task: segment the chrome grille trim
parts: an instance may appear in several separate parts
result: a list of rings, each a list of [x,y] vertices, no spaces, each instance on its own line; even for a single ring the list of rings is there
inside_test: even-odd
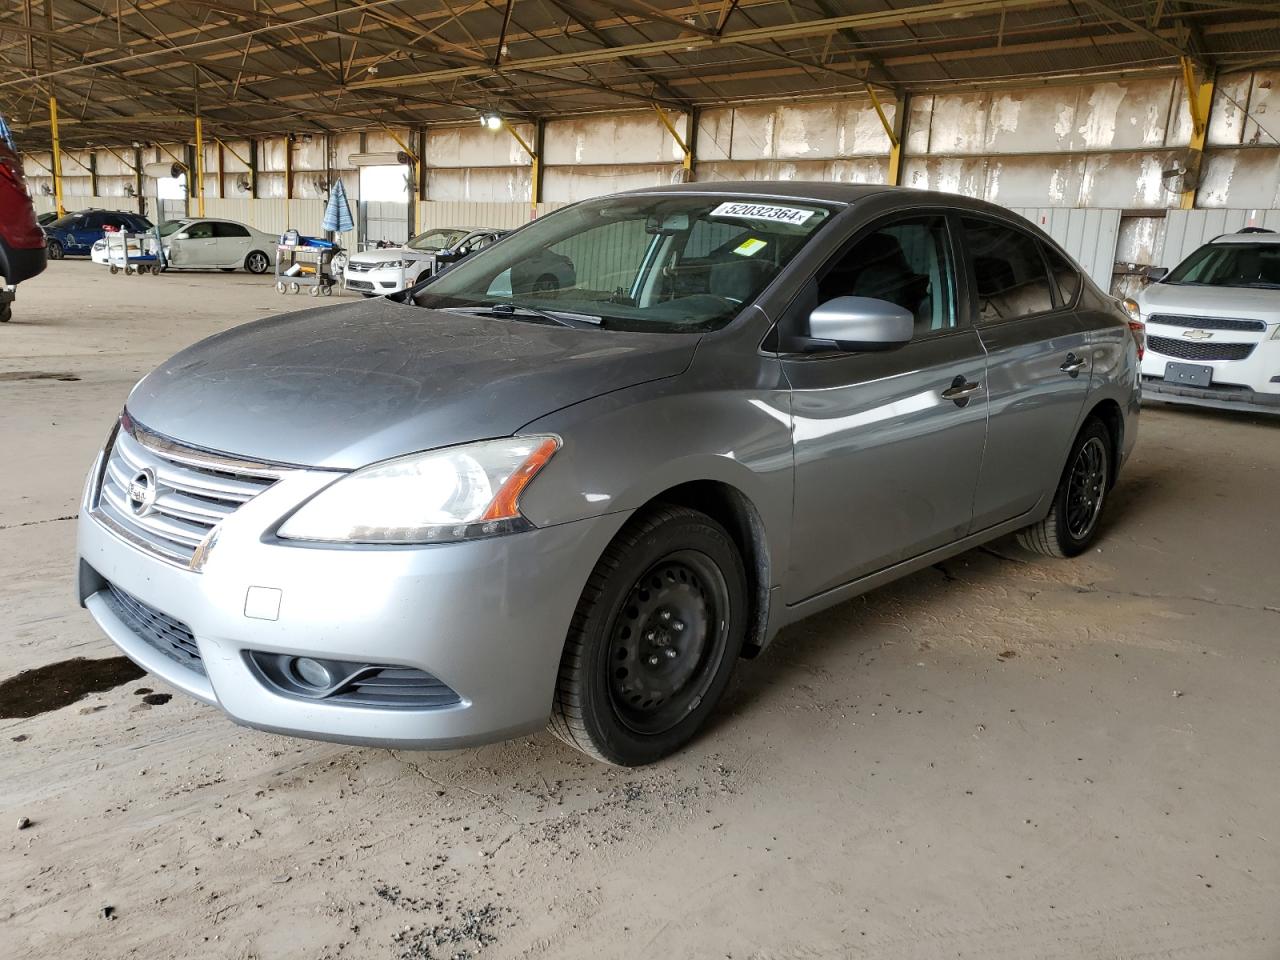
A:
[[[221,521],[276,482],[290,470],[288,466],[236,458],[184,446],[152,432],[124,416],[110,446],[90,511],[93,518],[134,546],[172,565],[197,572]],[[155,476],[155,500],[148,508],[139,512],[130,501],[129,485],[145,470]]]
[[[1148,323],[1152,324],[1173,326],[1192,329],[1205,329],[1233,331],[1266,332],[1267,325],[1264,321],[1229,318],[1183,315],[1153,314],[1148,319]]]

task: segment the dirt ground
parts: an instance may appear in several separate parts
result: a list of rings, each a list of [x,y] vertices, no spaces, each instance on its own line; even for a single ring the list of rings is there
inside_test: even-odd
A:
[[[31,718],[0,720],[0,956],[19,958],[558,958],[646,957],[751,958],[1278,958],[1280,941],[1280,421],[1152,408],[1143,413],[1139,446],[1116,489],[1099,549],[1072,563],[1031,559],[1006,540],[955,559],[788,629],[761,659],[744,663],[711,728],[681,755],[651,768],[626,772],[592,764],[545,734],[480,749],[431,755],[303,742],[246,730],[179,694],[164,703],[164,685],[145,677]],[[126,278],[68,260],[21,288],[13,322],[0,328],[0,679],[71,658],[117,655],[73,599],[74,522],[83,476],[133,382],[163,357],[197,338],[259,316],[311,304],[245,274]]]

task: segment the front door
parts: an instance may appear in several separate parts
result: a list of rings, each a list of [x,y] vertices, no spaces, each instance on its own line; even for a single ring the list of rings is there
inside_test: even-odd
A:
[[[1081,282],[1074,268],[1032,234],[1008,223],[968,214],[962,220],[974,299],[974,323],[988,354],[989,433],[973,510],[975,530],[1023,515],[1053,495],[1087,395],[1090,379],[1088,342],[1083,324],[1071,307]],[[1055,257],[1054,272],[1062,285],[1050,279],[1046,257]]]
[[[171,245],[173,252],[172,260],[175,264],[190,267],[213,267],[218,266],[217,242],[214,236],[213,224],[205,221],[196,221],[184,227],[180,233],[184,235],[183,239],[175,238]]]
[[[794,603],[964,537],[968,533],[986,429],[985,352],[977,333],[962,319],[958,306],[955,261],[947,218],[939,213],[891,217],[864,229],[819,275],[799,305],[801,312],[840,295],[882,298],[905,308],[916,316],[915,338],[907,345],[888,351],[784,356],[783,368],[792,390],[795,483],[792,567],[787,602]]]

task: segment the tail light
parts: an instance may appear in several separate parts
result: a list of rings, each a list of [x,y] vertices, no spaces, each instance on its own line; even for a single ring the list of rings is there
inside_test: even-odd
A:
[[[1145,352],[1145,323],[1139,320],[1131,320],[1127,324],[1137,346],[1137,351],[1139,362],[1143,359]]]

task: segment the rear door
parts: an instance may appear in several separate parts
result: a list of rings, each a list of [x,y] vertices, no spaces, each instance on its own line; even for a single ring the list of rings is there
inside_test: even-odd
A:
[[[897,349],[873,352],[783,355],[783,369],[792,389],[795,488],[793,542],[802,548],[794,552],[786,602],[794,603],[961,538],[968,532],[986,428],[985,353],[981,342],[961,311],[953,239],[946,215],[940,212],[903,212],[865,226],[819,274],[789,311],[784,324],[837,296],[850,295],[885,299],[909,310],[917,317],[913,341]]]
[[[95,212],[91,212],[78,219],[68,231],[68,238],[71,242],[68,246],[68,252],[87,253],[91,250],[93,243],[102,238],[103,234],[103,214]]]
[[[228,222],[215,222],[211,224],[216,242],[215,247],[218,267],[237,267],[242,266],[251,248],[252,238],[249,229],[239,224]]]
[[[1054,249],[1055,274],[1069,273],[1051,280],[1047,249],[1040,239],[1015,223],[966,212],[960,219],[972,298],[972,320],[987,351],[988,437],[974,503],[974,530],[979,530],[1025,514],[1054,492],[1088,392],[1090,375],[1087,333],[1073,308],[1080,289],[1080,278],[1074,267]]]

